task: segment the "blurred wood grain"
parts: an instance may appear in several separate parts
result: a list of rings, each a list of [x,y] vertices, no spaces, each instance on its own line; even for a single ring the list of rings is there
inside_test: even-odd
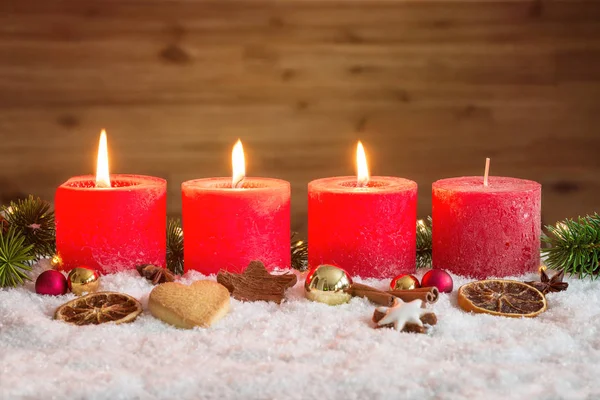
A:
[[[354,174],[353,151],[357,139],[363,139],[373,174],[403,176],[420,184],[419,215],[430,214],[430,183],[444,177],[481,174],[485,156],[492,157],[492,174],[534,179],[543,184],[543,218],[546,223],[599,210],[600,175],[600,1],[400,1],[231,0],[227,1],[173,0],[135,1],[131,0],[11,1],[0,2],[0,201],[30,192],[51,199],[56,187],[70,176],[93,172],[98,133],[102,127],[108,130],[112,171],[162,176],[169,180],[169,214],[179,215],[181,181],[193,178],[230,175],[230,148],[239,136],[245,144],[249,174],[284,178],[293,184],[293,229],[306,231],[306,185],[312,178]]]

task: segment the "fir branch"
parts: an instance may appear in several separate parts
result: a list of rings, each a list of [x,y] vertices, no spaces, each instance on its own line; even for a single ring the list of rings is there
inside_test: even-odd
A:
[[[430,216],[427,219],[427,223],[423,220],[417,220],[416,237],[416,264],[417,268],[425,268],[431,266],[432,256],[432,220]]]
[[[292,231],[291,238],[291,264],[292,268],[302,272],[308,270],[308,244],[306,240],[297,239],[297,233]]]
[[[52,256],[56,252],[54,212],[49,203],[39,198],[29,195],[27,198],[11,202],[9,206],[2,209],[5,218],[9,225],[14,228],[23,235],[25,246],[33,245],[32,252],[36,259]]]
[[[24,280],[31,280],[28,275],[28,272],[31,271],[31,264],[35,257],[32,252],[34,246],[25,244],[26,239],[24,235],[13,227],[6,232],[0,229],[0,287],[15,287],[24,283]]]
[[[600,274],[600,217],[598,213],[584,217],[579,217],[575,220],[567,219],[552,226],[545,226],[550,235],[543,234],[542,241],[549,246],[541,249],[542,255],[546,257],[545,263],[549,268],[565,272],[569,274],[576,275],[580,278],[590,277],[592,279],[598,278]]]
[[[181,225],[181,221],[178,219],[169,219],[167,224],[166,241],[167,248],[166,249],[166,259],[167,267],[172,273],[180,275],[184,274],[184,254],[183,231]]]

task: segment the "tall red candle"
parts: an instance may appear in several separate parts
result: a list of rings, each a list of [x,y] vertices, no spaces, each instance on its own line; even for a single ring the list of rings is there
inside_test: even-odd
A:
[[[485,186],[483,177],[460,177],[440,180],[433,184],[432,214],[433,228],[432,232],[433,240],[432,263],[435,268],[443,268],[460,275],[481,279],[519,275],[537,269],[540,262],[541,205],[541,185],[534,181],[502,177],[489,177],[489,184]]]
[[[111,273],[133,268],[140,264],[152,264],[165,266],[166,248],[166,181],[160,178],[137,175],[111,175],[111,187],[105,188],[96,187],[96,179],[92,176],[82,176],[71,178],[57,189],[55,199],[56,245],[66,270],[85,265],[98,270],[102,273]]]
[[[232,160],[233,174],[232,178],[212,178],[187,181],[182,184],[182,206],[184,237],[184,266],[186,270],[197,270],[207,275],[217,273],[220,269],[238,273],[243,271],[253,259],[262,261],[269,270],[277,268],[286,269],[291,266],[290,235],[290,183],[282,180],[265,178],[245,178],[245,159],[241,141],[238,140],[232,151]]]
[[[261,260],[269,270],[277,268],[289,268],[291,263],[290,240],[290,183],[282,180],[263,178],[245,178],[240,186],[232,189],[232,178],[210,178],[187,181],[182,184],[182,206],[184,237],[184,265],[186,270],[197,270],[207,275],[216,273],[221,269],[238,273],[243,271],[252,260]]]
[[[357,169],[357,177],[339,177],[319,179],[308,184],[308,244],[309,266],[315,267],[321,264],[331,264],[341,267],[351,274],[363,277],[390,278],[402,273],[414,273],[416,266],[416,217],[417,183],[402,178],[386,177],[370,177],[364,149],[359,140],[356,153]]]
[[[372,177],[365,187],[357,187],[357,178],[349,176],[319,179],[308,183],[308,241],[309,265],[313,267],[322,264],[331,264],[343,268],[353,276],[384,278],[391,278],[402,273],[414,273],[416,266],[416,220],[417,184],[410,180],[392,177]]]
[[[166,265],[166,181],[159,178],[137,175],[109,175],[107,140],[106,132],[102,130],[98,150],[96,177],[82,176],[71,178],[57,189],[55,201],[56,244],[59,255],[62,259],[64,269],[69,270],[83,265],[94,268],[102,273],[110,273],[134,268],[140,264]]]

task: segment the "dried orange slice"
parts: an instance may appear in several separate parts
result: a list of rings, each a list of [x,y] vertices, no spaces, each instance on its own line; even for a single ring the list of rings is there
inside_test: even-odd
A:
[[[142,311],[142,306],[139,301],[129,295],[115,292],[96,292],[79,297],[64,304],[57,309],[55,313],[55,319],[76,325],[96,325],[109,322],[113,322],[117,324],[132,322]]]
[[[546,297],[538,290],[522,282],[507,280],[483,280],[466,284],[459,288],[458,293],[458,303],[462,309],[469,312],[482,313],[510,317],[535,317],[547,309]]]

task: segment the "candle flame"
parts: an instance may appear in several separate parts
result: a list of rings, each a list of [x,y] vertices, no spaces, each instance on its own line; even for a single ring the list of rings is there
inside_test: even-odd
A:
[[[96,179],[96,188],[110,188],[111,186],[108,163],[107,138],[105,130],[102,129],[99,142],[97,162]]]
[[[369,172],[364,149],[362,142],[358,141],[356,158],[357,162],[357,187],[363,187],[367,185],[369,181],[370,177],[369,176]]]
[[[236,143],[233,148],[232,155],[232,166],[233,170],[232,183],[232,188],[238,188],[242,187],[242,184],[245,177],[245,160],[243,148],[241,140],[238,139]]]

